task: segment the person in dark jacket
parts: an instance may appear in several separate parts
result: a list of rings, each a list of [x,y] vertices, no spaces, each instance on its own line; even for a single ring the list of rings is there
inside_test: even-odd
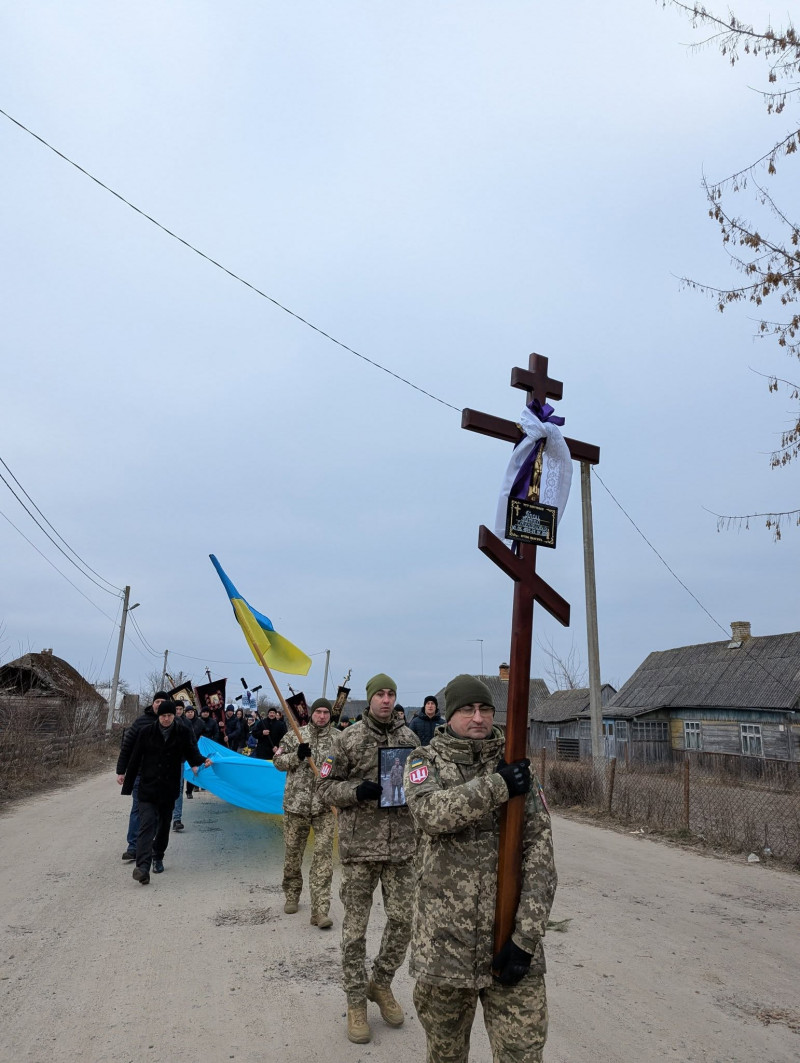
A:
[[[169,842],[170,823],[175,800],[180,790],[182,765],[186,760],[196,773],[200,766],[210,766],[211,760],[201,755],[187,728],[175,720],[175,703],[169,699],[158,703],[156,721],[141,729],[137,737],[122,782],[122,794],[131,794],[136,778],[139,782],[140,827],[136,843],[136,864],[132,877],[142,885],[149,884],[151,864],[154,873],[164,872],[163,857]]]
[[[415,714],[409,725],[410,729],[417,735],[422,746],[429,746],[437,727],[445,725],[446,721],[439,713],[437,697],[430,695],[424,699],[423,708]]]
[[[210,710],[207,706],[202,706],[200,712],[202,727],[201,736],[209,739],[222,745],[223,740],[220,731],[219,725],[214,717],[211,715]]]
[[[195,707],[190,703],[185,709],[183,720],[183,724],[189,728],[196,743],[201,735],[204,733],[204,725],[202,720],[198,716]],[[192,799],[194,791],[200,788],[187,781],[185,789],[185,794],[188,799]]]
[[[270,709],[264,719],[256,719],[250,730],[250,735],[256,738],[257,744],[251,755],[258,759],[272,760],[275,750],[280,744],[280,740],[286,732],[286,724],[277,718],[274,710]]]
[[[242,731],[240,723],[235,714],[234,706],[230,705],[226,709],[225,734],[225,739],[228,746],[232,751],[237,751],[242,740]]]
[[[157,706],[168,697],[166,691],[157,691],[154,696],[152,705],[146,707],[141,715],[128,727],[124,729],[116,769],[116,777],[124,776],[137,736],[142,729],[155,721]],[[134,784],[132,791],[132,803],[129,818],[126,849],[122,855],[122,861],[131,861],[135,859],[136,845],[140,822],[139,814],[138,779]]]

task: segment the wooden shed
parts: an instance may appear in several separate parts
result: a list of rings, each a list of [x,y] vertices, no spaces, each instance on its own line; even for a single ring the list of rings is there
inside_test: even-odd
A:
[[[534,753],[542,748],[546,748],[548,758],[567,759],[577,759],[591,756],[590,692],[588,687],[555,691],[534,709],[529,724],[529,750]],[[609,683],[601,686],[601,703],[604,707],[617,692]],[[606,749],[606,755],[615,756],[614,749]]]
[[[69,663],[54,655],[52,650],[44,650],[39,653],[29,653],[0,667],[0,727],[4,729],[15,725],[26,726],[40,733],[59,734],[85,733],[105,729],[107,702]]]

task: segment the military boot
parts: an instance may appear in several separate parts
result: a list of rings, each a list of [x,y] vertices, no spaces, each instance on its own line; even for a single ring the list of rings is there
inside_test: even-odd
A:
[[[376,984],[374,980],[370,979],[367,989],[367,999],[378,1004],[381,1015],[385,1022],[392,1027],[400,1027],[404,1022],[404,1014],[402,1008],[396,1000],[389,985]]]
[[[366,1006],[365,1002],[360,1004],[348,1004],[347,1017],[347,1036],[350,1041],[357,1044],[364,1044],[370,1042],[371,1038],[371,1031],[367,1021]]]
[[[321,929],[328,929],[332,927],[333,923],[331,918],[326,914],[321,912],[313,911],[310,920],[310,924],[316,926]]]
[[[299,908],[299,900],[295,897],[287,897],[284,906],[284,912],[287,914],[293,914],[298,912]]]

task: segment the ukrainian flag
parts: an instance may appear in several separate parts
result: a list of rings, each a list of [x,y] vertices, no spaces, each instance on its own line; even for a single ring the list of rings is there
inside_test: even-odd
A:
[[[277,632],[268,617],[252,608],[241,595],[223,570],[213,553],[210,558],[224,586],[232,605],[234,612],[256,661],[260,664],[259,651],[268,665],[278,671],[291,674],[306,675],[309,671],[312,663],[310,658],[301,650]]]

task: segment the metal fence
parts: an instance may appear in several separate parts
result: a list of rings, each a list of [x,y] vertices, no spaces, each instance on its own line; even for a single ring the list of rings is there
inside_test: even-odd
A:
[[[800,763],[688,751],[674,760],[653,763],[606,761],[598,773],[591,760],[553,760],[542,750],[535,763],[551,807],[584,807],[605,813],[620,822],[631,826],[691,835],[712,845],[774,857],[800,868]]]

